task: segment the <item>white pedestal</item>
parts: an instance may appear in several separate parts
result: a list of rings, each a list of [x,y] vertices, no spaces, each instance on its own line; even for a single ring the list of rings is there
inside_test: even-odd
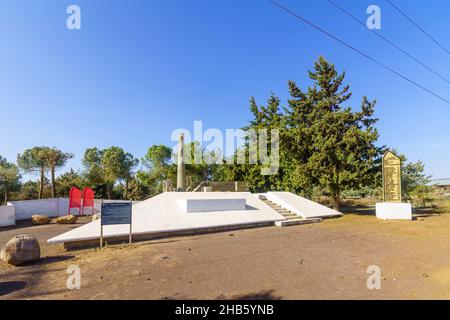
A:
[[[383,203],[376,203],[376,214],[377,218],[385,220],[412,220],[412,208],[410,203],[391,203],[385,202]]]

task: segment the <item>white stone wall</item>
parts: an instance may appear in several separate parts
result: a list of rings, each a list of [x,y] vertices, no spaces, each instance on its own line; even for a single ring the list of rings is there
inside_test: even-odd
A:
[[[14,206],[13,206],[9,203],[5,206],[0,206],[0,227],[10,226],[15,225],[15,211]]]
[[[33,200],[13,201],[11,202],[15,209],[16,220],[23,220],[30,219],[32,215],[38,214],[53,217],[63,216],[68,214],[69,198],[52,198],[50,199]],[[70,213],[75,215],[79,215],[79,210],[72,208]],[[85,214],[92,214],[91,208],[88,208],[85,210]],[[97,210],[97,213],[100,209],[100,201],[98,205],[96,200],[95,206]]]
[[[45,215],[50,217],[54,217],[63,216],[68,214],[69,198],[53,198],[49,199],[33,200],[13,201],[9,202],[14,206],[15,212],[15,220],[24,220],[31,219],[31,216],[36,214]],[[101,199],[94,199],[94,213],[90,207],[86,208],[84,212],[85,215],[90,215],[101,211]],[[78,215],[80,210],[72,208],[70,214]],[[121,202],[124,200],[112,200],[115,202]]]

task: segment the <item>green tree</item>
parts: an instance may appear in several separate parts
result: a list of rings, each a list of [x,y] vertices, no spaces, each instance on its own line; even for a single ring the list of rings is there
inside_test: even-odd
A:
[[[124,169],[125,165],[126,157],[124,150],[118,147],[109,147],[111,148],[104,149],[102,153],[101,164],[103,178],[106,184],[106,190],[108,199],[113,199],[113,189],[115,184],[117,180],[123,177]]]
[[[84,178],[88,181],[90,186],[95,192],[96,196],[103,198],[107,198],[106,189],[106,184],[104,180],[102,171],[101,160],[103,155],[102,151],[95,147],[93,148],[89,148],[85,151],[82,162],[85,169],[83,174]]]
[[[57,196],[64,197],[68,197],[70,189],[75,186],[80,189],[82,189],[89,186],[88,181],[80,174],[72,169],[69,170],[69,171],[62,174],[56,178],[56,192]]]
[[[7,160],[0,155],[0,190],[4,195],[4,202],[5,206],[9,200],[9,196],[11,191],[17,189],[19,185],[19,182],[21,177],[18,170],[17,166],[12,163],[7,162]]]
[[[149,193],[152,195],[162,192],[162,182],[168,179],[172,180],[172,183],[175,183],[176,177],[176,166],[172,162],[172,150],[170,147],[163,145],[152,145],[149,149],[141,161],[146,170],[140,170],[137,174],[137,181],[145,185]]]
[[[47,165],[47,158],[46,153],[49,147],[33,147],[33,148],[25,150],[23,154],[19,154],[17,157],[17,162],[18,166],[26,172],[39,172],[40,177],[39,182],[39,189],[38,198],[41,199],[43,198],[44,188],[44,184],[45,174],[48,168]]]
[[[280,101],[273,93],[268,100],[266,106],[258,106],[252,97],[250,107],[253,117],[246,129],[280,129],[280,166],[277,174],[270,176],[261,176],[258,165],[237,165],[232,168],[234,176],[247,180],[253,191],[282,190],[299,193],[310,197],[320,189],[332,199],[333,207],[339,210],[342,191],[365,186],[372,186],[376,184],[378,171],[380,170],[380,160],[383,149],[374,145],[379,137],[374,124],[378,121],[373,116],[376,102],[363,97],[360,109],[355,111],[346,105],[351,96],[350,87],[344,84],[345,73],[339,74],[334,66],[321,56],[314,64],[314,70],[308,74],[313,83],[305,92],[293,81],[288,82],[290,97],[285,108],[280,106]]]
[[[428,185],[418,185],[410,192],[409,196],[411,199],[414,205],[418,206],[425,207],[434,201],[433,192],[433,187]]]
[[[314,71],[308,73],[314,84],[305,94],[291,82],[290,89],[303,99],[302,103],[295,105],[291,112],[294,118],[293,134],[300,139],[305,139],[299,152],[307,158],[299,157],[304,161],[301,165],[302,175],[306,175],[305,179],[309,187],[316,185],[322,187],[331,197],[334,209],[339,210],[341,193],[346,190],[373,183],[376,170],[383,149],[375,146],[378,136],[378,132],[374,126],[377,120],[373,116],[376,102],[363,97],[359,111],[354,111],[349,107],[343,107],[351,96],[348,85],[343,85],[345,73],[339,74],[333,65],[321,56],[314,64]],[[299,109],[299,105],[305,107]]]
[[[46,164],[50,172],[51,180],[51,194],[53,198],[56,197],[56,183],[55,172],[57,168],[61,168],[66,164],[68,160],[73,158],[75,156],[71,153],[66,153],[62,151],[55,148],[47,148],[43,151],[46,159]]]
[[[38,198],[39,192],[39,182],[31,181],[31,180],[23,183],[20,187],[20,191],[15,194],[14,199],[19,200],[29,200]]]
[[[280,142],[284,143],[287,139],[284,139],[286,130],[286,119],[282,112],[279,98],[272,93],[266,102],[266,106],[260,105],[258,106],[254,97],[250,97],[250,110],[253,116],[248,126],[242,128],[248,133],[253,129],[260,140],[259,130],[267,130],[268,145],[271,145],[271,134],[272,130],[278,130],[280,133]],[[267,167],[267,164],[261,162],[260,158],[257,164],[250,164],[247,160],[245,164],[238,164],[234,167],[234,174],[235,180],[243,180],[249,182],[250,190],[254,192],[261,192],[269,190],[283,190],[283,179],[285,176],[284,163],[288,162],[288,158],[283,156],[283,150],[281,147],[280,152],[280,166],[275,174],[267,175],[261,174],[263,167]],[[249,159],[251,153],[260,155],[260,144],[254,145],[247,139],[244,149],[246,159]],[[237,155],[240,150],[237,151],[232,162],[237,163]]]
[[[416,162],[412,162],[406,163],[407,159],[405,156],[401,156],[402,162],[406,164],[402,165],[402,194],[405,199],[411,199],[412,194],[416,188],[420,187],[425,186],[430,183],[431,176],[426,175],[425,171],[425,167],[424,163],[420,160]],[[422,188],[422,194],[425,189],[426,188]]]
[[[204,147],[200,145],[199,141],[194,141],[185,145],[185,156],[189,157],[186,166],[186,176],[189,177],[192,183],[191,187],[194,188],[200,183],[204,181],[209,181],[213,180],[214,176],[214,172],[220,167],[223,162],[223,155],[221,150],[208,150]],[[201,161],[195,160],[195,154],[201,155]],[[175,162],[177,161],[177,157],[175,155]]]
[[[87,178],[95,187],[97,192],[104,186],[106,190],[106,195],[108,199],[113,199],[115,183],[122,179],[126,180],[131,178],[131,170],[138,164],[131,154],[127,153],[121,148],[113,146],[102,150],[95,148],[90,148],[86,150],[83,159],[83,163],[86,172],[85,174]]]
[[[126,199],[130,199],[129,196],[130,181],[134,180],[133,179],[134,173],[134,169],[138,166],[139,162],[139,160],[135,158],[134,157],[133,155],[129,153],[125,153],[123,163],[123,168],[122,177],[125,183],[124,190],[124,198]]]

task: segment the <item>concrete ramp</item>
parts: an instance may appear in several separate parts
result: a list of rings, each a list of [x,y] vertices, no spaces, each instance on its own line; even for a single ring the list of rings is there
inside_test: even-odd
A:
[[[324,218],[341,216],[343,214],[334,210],[305,198],[289,192],[269,192],[263,195],[270,201],[304,218]]]

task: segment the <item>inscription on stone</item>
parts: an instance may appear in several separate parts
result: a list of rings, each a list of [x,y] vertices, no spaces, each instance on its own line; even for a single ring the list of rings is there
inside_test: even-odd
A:
[[[392,153],[393,152],[387,151],[383,157],[383,161],[382,165],[383,169],[383,202],[401,202],[401,161],[399,157]]]

